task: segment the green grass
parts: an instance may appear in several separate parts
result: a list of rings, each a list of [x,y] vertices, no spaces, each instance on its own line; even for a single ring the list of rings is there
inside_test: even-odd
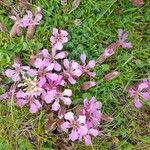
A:
[[[78,8],[72,11],[70,0],[67,6],[61,6],[59,0],[39,0],[32,5],[42,7],[43,15],[42,23],[37,28],[36,35],[33,40],[29,41],[23,36],[21,37],[10,38],[8,33],[0,33],[0,70],[1,72],[12,64],[14,57],[18,56],[23,59],[24,63],[28,63],[29,57],[32,51],[36,52],[43,47],[50,49],[49,37],[53,27],[60,27],[66,29],[69,33],[69,42],[65,45],[65,49],[70,52],[69,58],[72,59],[79,60],[79,55],[85,52],[89,59],[96,59],[110,43],[114,42],[117,38],[117,28],[123,28],[129,32],[129,39],[133,44],[133,49],[118,49],[115,55],[109,59],[102,65],[97,65],[95,69],[97,75],[95,79],[97,83],[97,87],[81,93],[78,88],[79,83],[76,87],[73,87],[74,94],[73,98],[75,103],[87,96],[88,97],[94,96],[103,103],[103,113],[112,114],[114,118],[114,121],[110,123],[106,122],[102,123],[102,129],[103,135],[93,141],[93,149],[98,150],[134,150],[150,150],[150,109],[150,102],[145,102],[142,108],[138,110],[134,108],[132,100],[129,96],[126,91],[129,86],[147,77],[150,70],[150,4],[149,0],[145,0],[145,5],[139,8],[132,5],[131,1],[123,0],[83,0]],[[56,138],[50,135],[45,133],[44,129],[45,115],[43,110],[39,115],[33,115],[28,112],[28,108],[20,109],[8,102],[3,101],[0,105],[0,150],[14,149],[23,150],[37,149],[45,150],[52,149],[52,145]],[[102,77],[113,69],[117,69],[120,73],[119,77],[110,82],[103,81]],[[8,13],[0,6],[0,18],[10,30],[13,23],[12,21],[8,19]],[[87,149],[92,150],[92,147],[86,147],[81,143],[77,143],[78,149],[83,150]],[[74,26],[74,19],[81,19],[82,23],[81,26]]]

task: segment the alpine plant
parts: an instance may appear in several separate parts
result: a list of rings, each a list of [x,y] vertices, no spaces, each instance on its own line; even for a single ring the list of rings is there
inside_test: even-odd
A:
[[[91,100],[85,99],[82,108],[79,114],[79,111],[75,109],[71,110],[73,108],[72,101],[73,101],[72,97],[73,93],[71,89],[67,88],[69,84],[75,85],[80,76],[85,76],[89,80],[81,84],[81,90],[86,90],[92,87],[96,86],[96,82],[92,81],[91,82],[91,78],[96,76],[96,73],[91,70],[96,66],[96,62],[93,60],[88,61],[85,53],[80,56],[81,63],[79,63],[74,60],[70,60],[67,58],[68,52],[62,50],[64,45],[68,40],[68,32],[64,30],[54,28],[52,32],[52,36],[50,38],[51,45],[52,47],[50,51],[47,49],[43,49],[38,53],[31,56],[29,65],[23,65],[17,58],[11,68],[5,71],[5,75],[11,79],[15,88],[13,88],[14,98],[18,107],[22,108],[26,106],[29,108],[30,113],[37,113],[43,109],[54,115],[59,119],[61,123],[57,125],[57,130],[60,132],[64,132],[72,142],[77,141],[84,141],[86,145],[90,145],[93,137],[100,136],[99,126],[101,122],[101,110],[102,104],[93,97],[92,96]],[[33,21],[31,12],[26,12],[28,13],[21,21],[22,27],[39,24],[35,23],[41,19],[41,17],[39,14]],[[12,88],[9,89],[11,90],[0,96],[0,99],[8,99],[12,98]]]
[[[110,116],[106,116],[101,112],[102,104],[99,100],[98,102],[94,96],[90,100],[86,98],[80,108],[77,109],[78,105],[73,104],[73,97],[72,99],[73,91],[69,88],[69,85],[75,86],[79,78],[85,76],[88,80],[81,84],[80,87],[81,90],[87,90],[92,87],[96,86],[96,82],[91,79],[97,75],[92,69],[96,66],[96,63],[102,63],[108,58],[113,55],[118,47],[127,48],[132,48],[132,44],[127,42],[126,41],[128,37],[128,33],[126,33],[121,29],[118,30],[118,40],[106,48],[104,52],[97,60],[98,61],[92,60],[88,61],[85,52],[80,57],[80,63],[74,60],[68,60],[68,52],[63,50],[64,45],[68,42],[68,31],[61,29],[53,28],[51,37],[50,38],[51,46],[51,50],[49,50],[44,48],[37,53],[32,55],[29,62],[29,65],[23,65],[19,59],[15,59],[14,63],[11,68],[5,71],[5,75],[11,79],[13,84],[7,92],[0,96],[0,100],[7,99],[15,99],[16,105],[21,108],[25,107],[29,108],[30,113],[37,113],[43,109],[50,117],[48,121],[52,123],[46,123],[46,126],[49,126],[59,133],[64,136],[69,140],[73,142],[78,141],[84,141],[86,145],[90,145],[92,142],[92,137],[96,137],[101,135],[100,128],[101,121],[104,120],[110,121],[114,119]],[[22,28],[28,28],[27,33],[27,38],[30,39],[33,37],[36,25],[38,25],[42,18],[41,9],[38,7],[35,11],[34,18],[31,11],[27,11],[27,14],[21,18],[14,16],[9,17],[14,20],[15,23],[11,32],[12,36],[21,34]],[[141,97],[146,99],[146,100],[150,98],[150,80],[145,80],[136,88],[131,88],[129,91],[131,95],[134,99],[135,106],[139,108],[141,105]],[[109,81],[116,77],[119,73],[116,71],[112,71],[105,76],[103,80]],[[62,139],[65,137],[61,137]]]

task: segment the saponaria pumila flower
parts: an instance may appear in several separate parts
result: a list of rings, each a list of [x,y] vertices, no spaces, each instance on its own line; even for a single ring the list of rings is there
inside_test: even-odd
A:
[[[126,42],[128,38],[128,33],[126,32],[122,29],[118,29],[118,40],[115,42],[109,45],[105,50],[99,57],[96,61],[96,62],[100,64],[104,62],[106,59],[115,54],[116,49],[118,49],[120,47],[129,49],[133,47],[132,44],[133,43],[127,42]]]
[[[13,20],[14,22],[15,20],[15,22],[10,32],[10,36],[13,37],[17,35],[20,36],[22,33],[23,28],[28,28],[27,31],[27,35],[26,35],[28,39],[32,39],[35,32],[35,27],[40,24],[40,22],[42,18],[41,8],[39,7],[37,7],[35,11],[34,19],[33,20],[33,15],[32,11],[28,10],[26,12],[28,13],[21,18],[17,12],[16,11],[15,16],[10,16],[9,18]]]
[[[81,62],[82,63],[78,63],[74,60],[69,61],[67,58],[68,54],[66,51],[62,51],[63,46],[68,40],[68,35],[67,31],[54,28],[51,38],[52,46],[50,53],[47,49],[43,49],[38,53],[33,56],[31,56],[30,65],[23,66],[21,62],[16,59],[11,69],[7,69],[4,74],[14,82],[15,88],[13,93],[16,100],[16,105],[21,108],[25,107],[25,106],[29,107],[29,111],[32,113],[38,113],[41,109],[45,109],[45,105],[56,115],[62,120],[64,120],[59,126],[62,130],[61,132],[66,131],[70,128],[69,132],[72,131],[69,135],[69,140],[74,141],[78,140],[80,141],[84,140],[86,145],[91,144],[91,137],[99,135],[98,127],[100,123],[101,119],[101,103],[96,101],[94,97],[89,101],[87,99],[84,101],[84,105],[80,115],[75,115],[76,111],[70,112],[67,111],[68,108],[70,110],[72,102],[72,90],[66,87],[69,84],[76,84],[78,78],[83,75],[87,76],[89,78],[95,77],[96,73],[91,71],[95,67],[96,63],[93,59],[87,62],[85,53],[80,56]],[[81,86],[81,90],[86,90],[96,85],[95,81],[86,81]],[[8,99],[12,96],[11,88],[10,91],[0,97],[0,99]],[[27,16],[25,16],[23,25],[24,27],[28,25],[28,16],[32,16],[29,11]],[[59,115],[62,110],[67,110],[63,114]],[[57,36],[59,37],[57,40]]]
[[[141,108],[142,106],[142,99],[145,100],[150,100],[150,78],[146,80],[144,80],[136,86],[134,86],[130,87],[128,91],[130,95],[134,100],[134,104],[136,108]]]

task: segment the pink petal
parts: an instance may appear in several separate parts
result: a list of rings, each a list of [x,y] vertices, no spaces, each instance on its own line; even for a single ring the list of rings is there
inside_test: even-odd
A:
[[[46,78],[44,77],[40,77],[38,83],[39,87],[42,87],[46,82]]]
[[[40,109],[42,108],[42,106],[40,102],[38,101],[40,100],[36,100],[35,99],[34,104],[36,104],[37,108]]]
[[[135,107],[137,108],[141,108],[142,107],[142,103],[141,103],[139,98],[137,97],[135,97],[134,102]]]
[[[150,91],[146,91],[148,92],[140,92],[140,96],[141,96],[146,100],[150,100]]]
[[[44,57],[48,57],[49,55],[49,53],[47,49],[43,49],[41,52],[43,56]]]
[[[134,97],[137,91],[132,87],[131,88],[130,87],[128,91],[131,97]]]
[[[48,73],[47,76],[51,81],[57,81],[58,77],[59,76],[55,73]]]
[[[19,73],[15,73],[14,75],[13,73],[12,79],[15,83],[16,82],[20,80],[20,76]]]
[[[52,103],[55,98],[55,97],[57,93],[55,90],[52,90],[47,93],[46,94],[44,97],[45,102],[48,103]]]
[[[39,24],[39,22],[40,22],[42,18],[42,14],[38,13],[35,15],[35,20],[34,18],[35,23]]]
[[[85,126],[80,125],[79,129],[78,127],[78,132],[81,137],[86,135],[88,133],[88,129],[87,126],[83,125]]]
[[[27,72],[28,75],[32,77],[36,76],[37,75],[37,71],[33,69],[29,69]]]
[[[38,112],[38,108],[36,104],[32,103],[30,105],[30,110],[28,110],[32,113],[34,113]]]
[[[74,76],[77,76],[78,77],[82,75],[82,71],[79,69],[77,69],[73,71],[72,72],[71,74]]]
[[[52,105],[52,110],[57,111],[59,110],[60,106],[59,102],[57,101],[55,101]]]
[[[15,21],[17,20],[16,16],[9,16],[9,18]]]
[[[79,117],[77,121],[81,124],[83,123],[84,124],[86,120],[86,117],[81,115],[79,115]]]
[[[123,30],[122,29],[118,29],[118,38],[121,39],[123,34]]]
[[[64,30],[60,30],[60,34],[63,36],[68,36],[68,32]]]
[[[139,91],[143,91],[141,90],[148,88],[149,86],[147,82],[143,82],[139,84],[138,89]]]
[[[91,139],[90,135],[86,135],[85,137],[84,135],[85,145],[87,145],[87,146],[91,144]]]
[[[61,99],[62,99],[65,105],[71,105],[72,102],[70,98],[66,97],[62,97]]]
[[[121,44],[123,48],[132,48],[132,46],[133,48],[132,43],[128,43],[125,42],[121,43]]]
[[[62,50],[63,46],[64,45],[60,42],[58,42],[53,46],[58,50]]]
[[[97,135],[98,137],[99,131],[95,129],[94,129],[89,129],[89,132],[88,133],[96,137]]]
[[[97,63],[93,60],[89,61],[89,63],[87,64],[87,68],[94,68],[96,64]]]
[[[55,59],[65,59],[63,58],[67,57],[68,53],[66,52],[61,52],[57,54],[56,53]]]
[[[67,112],[64,117],[66,120],[73,121],[74,119],[74,114],[71,112]]]
[[[70,123],[69,122],[65,122],[60,126],[63,131],[67,132],[67,129],[71,128],[70,127]]]
[[[97,73],[88,71],[87,74],[91,77],[95,77],[97,75],[95,74]]]
[[[69,139],[73,141],[77,140],[79,136],[78,135],[77,131],[76,130],[72,130],[71,134],[69,134]]]
[[[53,36],[51,36],[50,39],[51,43],[54,44],[56,43],[56,38]]]
[[[25,98],[25,93],[21,90],[20,90],[16,93],[16,97],[19,98]]]
[[[128,36],[128,34],[129,33],[125,32],[122,37],[123,42],[124,41],[127,40]]]
[[[44,67],[42,59],[38,58],[37,58],[34,63],[34,65],[36,68],[43,69]]]
[[[68,96],[70,97],[72,94],[72,90],[68,89],[65,89],[63,93],[63,95]]]
[[[7,69],[5,72],[6,76],[8,77],[12,77],[13,75],[14,73],[15,75],[15,70]]]
[[[71,77],[69,77],[68,80],[71,84],[76,84],[76,80]]]
[[[46,71],[52,71],[54,68],[55,64],[54,63],[50,63],[46,69]]]
[[[81,62],[84,64],[86,64],[86,54],[82,54],[80,57]]]
[[[64,67],[67,69],[69,69],[70,66],[68,65],[70,64],[68,59],[65,59],[64,62]]]
[[[56,36],[58,33],[58,29],[54,28],[53,29],[52,34]]]
[[[58,64],[56,60],[54,63],[54,70],[56,71],[60,71],[61,69],[61,65],[59,63]]]
[[[27,101],[29,100],[20,98],[16,100],[16,105],[22,108],[24,106],[29,102]]]
[[[63,37],[61,42],[63,43],[67,43],[68,42],[68,38],[67,37]]]
[[[79,68],[79,64],[77,62],[73,61],[71,65],[71,68],[72,70],[77,69]]]

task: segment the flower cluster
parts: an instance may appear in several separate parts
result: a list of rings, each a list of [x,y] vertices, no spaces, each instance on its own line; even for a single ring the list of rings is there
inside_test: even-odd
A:
[[[87,76],[87,78],[95,77],[96,73],[90,70],[95,67],[96,63],[93,59],[87,62],[86,54],[82,54],[80,57],[81,63],[76,62],[75,60],[71,60],[71,61],[67,59],[68,53],[67,51],[62,51],[64,45],[68,40],[68,35],[67,31],[59,29],[54,28],[52,32],[50,39],[52,48],[50,53],[47,49],[43,49],[38,53],[31,56],[30,62],[30,66],[23,66],[19,59],[16,59],[11,69],[6,69],[5,73],[7,77],[11,78],[15,85],[14,94],[16,101],[16,105],[21,108],[28,105],[30,113],[37,113],[39,110],[49,108],[50,112],[58,116],[56,118],[60,118],[62,123],[57,127],[61,129],[60,133],[64,131],[69,134],[69,140],[73,141],[80,140],[78,141],[84,140],[87,145],[91,144],[91,136],[98,136],[99,134],[98,128],[100,124],[101,118],[101,103],[96,101],[97,100],[93,97],[90,101],[87,99],[84,100],[84,105],[79,115],[75,110],[71,112],[70,110],[72,102],[71,95],[72,97],[72,90],[66,87],[70,84],[76,84],[77,80],[80,76]],[[81,90],[86,90],[96,85],[95,81],[85,81],[81,86]],[[31,18],[32,16],[29,11],[28,13],[29,14],[22,19],[22,26],[24,27],[29,25],[28,19],[29,15]],[[2,95],[0,99],[8,99],[11,94],[11,88],[10,91]],[[62,110],[67,110],[62,114],[61,115]]]
[[[146,100],[150,100],[150,78],[146,80],[144,80],[136,86],[130,87],[128,91],[131,97],[134,98],[134,104],[136,108],[138,108],[142,107],[142,102],[141,104],[142,99]]]
[[[84,104],[83,108],[81,112],[78,116],[76,114],[75,116],[73,112],[67,112],[64,116],[65,122],[61,125],[61,129],[66,132],[69,133],[69,139],[72,141],[74,141],[78,139],[80,142],[82,139],[84,140],[86,145],[90,145],[91,143],[91,136],[93,136],[95,137],[99,135],[98,127],[99,127],[101,119],[101,106],[102,106],[101,102],[96,101],[96,100],[93,96],[90,101],[87,99],[84,100]]]
[[[35,11],[35,14],[33,19],[33,15],[31,11],[27,10],[27,14],[22,17],[24,18],[20,18],[18,14],[15,15],[17,16],[10,16],[10,20],[11,19],[15,21],[15,23],[12,28],[10,32],[10,36],[12,37],[18,35],[19,37],[22,33],[22,29],[24,28],[28,28],[27,31],[27,35],[26,35],[28,39],[32,39],[34,34],[36,25],[40,25],[39,24],[42,18],[41,9],[40,7],[37,7]]]

